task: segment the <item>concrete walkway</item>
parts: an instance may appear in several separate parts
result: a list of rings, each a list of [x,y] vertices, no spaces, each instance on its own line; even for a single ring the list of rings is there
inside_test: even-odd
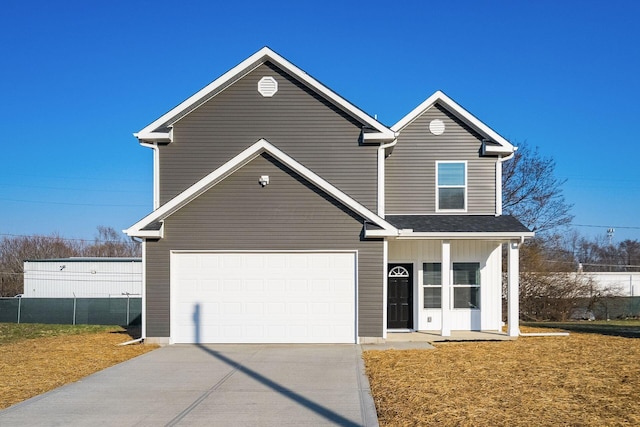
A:
[[[159,349],[13,406],[0,412],[0,425],[13,426],[206,426],[378,426],[378,421],[361,360],[361,347],[357,345],[173,345]]]

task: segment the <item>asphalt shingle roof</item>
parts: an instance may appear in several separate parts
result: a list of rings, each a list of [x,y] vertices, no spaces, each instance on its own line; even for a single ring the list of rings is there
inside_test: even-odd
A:
[[[499,216],[487,215],[388,215],[384,218],[398,229],[412,229],[416,232],[510,232],[522,233],[531,232],[525,226],[512,216],[508,215]]]

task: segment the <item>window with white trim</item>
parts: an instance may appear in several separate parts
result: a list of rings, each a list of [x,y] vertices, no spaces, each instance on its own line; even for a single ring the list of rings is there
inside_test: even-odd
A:
[[[442,277],[442,272],[441,263],[423,263],[423,279],[424,301],[424,308],[441,308]]]
[[[436,163],[436,184],[437,188],[436,203],[436,210],[441,211],[466,211],[467,187],[467,178],[466,174],[467,166],[467,162],[440,161]]]
[[[480,309],[480,264],[475,262],[466,262],[464,263],[453,263],[453,309],[463,308]]]

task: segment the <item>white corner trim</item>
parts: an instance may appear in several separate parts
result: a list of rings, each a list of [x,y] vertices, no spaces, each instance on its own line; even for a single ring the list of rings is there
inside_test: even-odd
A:
[[[480,133],[485,135],[502,146],[493,148],[486,150],[488,154],[501,154],[507,154],[515,151],[513,145],[503,137],[489,127],[441,91],[438,90],[424,101],[408,114],[390,128],[392,131],[399,132],[430,108],[437,103],[443,104],[446,108],[469,124],[477,129]]]
[[[502,215],[502,162],[499,158],[495,163],[495,184],[496,188],[495,199],[496,210],[495,212],[496,216]]]
[[[299,68],[269,48],[264,47],[187,99],[171,110],[138,132],[138,138],[146,140],[148,136],[159,134],[155,130],[162,126],[170,126],[175,118],[183,116],[185,111],[192,110],[209,98],[210,94],[227,84],[237,76],[245,74],[268,60],[274,63],[296,78],[300,80],[345,111],[368,125],[378,132],[367,138],[375,139],[374,135],[383,140],[392,140],[395,134],[388,128],[331,90]]]
[[[396,235],[396,228],[316,174],[264,139],[261,139],[234,157],[226,163],[200,180],[171,200],[160,207],[125,231],[127,235],[142,237],[141,233],[151,233],[142,229],[148,224],[156,221],[163,220],[205,192],[210,188],[264,152],[267,152],[325,192],[369,221],[383,228],[377,231],[384,231],[390,235]],[[154,235],[149,237],[162,237]]]

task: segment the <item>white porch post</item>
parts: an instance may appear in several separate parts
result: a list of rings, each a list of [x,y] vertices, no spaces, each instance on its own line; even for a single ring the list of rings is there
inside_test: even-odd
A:
[[[508,245],[508,265],[507,269],[508,281],[508,336],[516,337],[520,335],[519,326],[519,243],[515,241],[511,241]]]
[[[441,313],[442,317],[441,322],[441,336],[450,336],[451,334],[450,297],[451,291],[450,293],[451,277],[451,252],[450,241],[444,239],[442,242],[441,277],[442,282],[441,297]]]

